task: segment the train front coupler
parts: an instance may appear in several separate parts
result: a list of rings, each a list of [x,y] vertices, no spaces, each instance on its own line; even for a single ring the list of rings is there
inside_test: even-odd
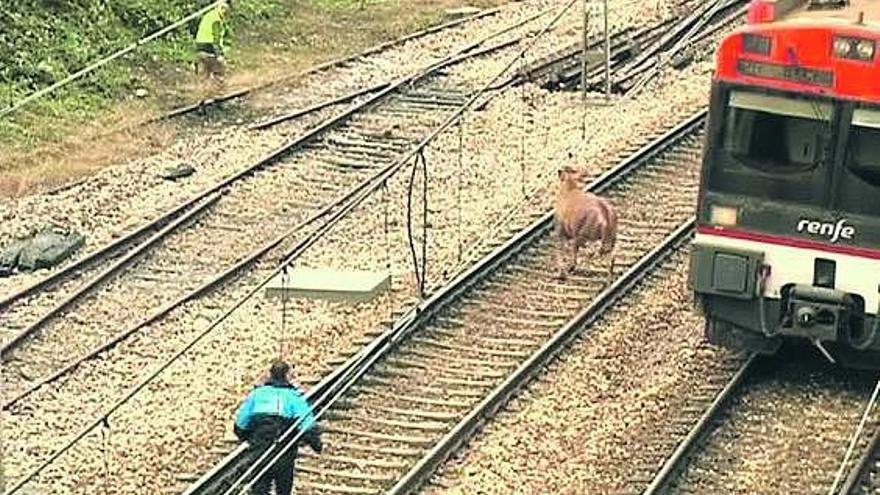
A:
[[[812,342],[830,362],[836,362],[823,345],[823,341],[849,345],[854,331],[853,325],[861,325],[864,318],[853,318],[862,312],[856,300],[852,295],[841,290],[804,284],[794,284],[783,289],[783,301],[781,319],[778,331],[781,336],[805,338]]]

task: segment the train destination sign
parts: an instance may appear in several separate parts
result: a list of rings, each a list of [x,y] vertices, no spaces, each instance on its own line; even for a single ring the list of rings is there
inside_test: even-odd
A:
[[[833,72],[806,68],[802,67],[759,62],[740,59],[737,65],[739,72],[744,75],[780,79],[828,87],[832,87],[834,78]]]

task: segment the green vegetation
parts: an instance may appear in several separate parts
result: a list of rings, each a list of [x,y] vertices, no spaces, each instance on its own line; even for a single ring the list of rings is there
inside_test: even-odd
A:
[[[6,106],[63,78],[97,60],[112,53],[208,4],[210,0],[18,0],[9,2],[0,9],[0,22],[4,27],[0,32],[0,103]],[[135,89],[156,84],[156,76],[172,67],[184,73],[191,68],[194,57],[190,30],[195,26],[182,26],[180,29],[111,63],[76,83],[35,102],[11,118],[0,121],[0,134],[2,141],[25,139],[34,142],[50,137],[56,125],[42,126],[46,117],[86,121],[119,97],[129,97]],[[247,31],[286,11],[285,0],[241,0],[236,4],[232,41],[236,29]]]

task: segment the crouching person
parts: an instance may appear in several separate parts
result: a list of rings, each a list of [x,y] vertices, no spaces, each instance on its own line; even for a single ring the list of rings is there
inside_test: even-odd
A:
[[[288,375],[290,368],[288,364],[282,361],[277,361],[271,366],[269,380],[264,384],[253,389],[239,408],[235,419],[234,430],[239,439],[249,442],[250,447],[258,455],[273,444],[286,430],[300,420],[298,428],[304,432],[302,439],[317,453],[321,453],[322,447],[319,427],[315,423],[310,406],[302,393],[289,382]],[[290,495],[293,487],[294,468],[298,446],[293,446],[284,457],[255,484],[253,494],[268,495],[273,481],[277,495]]]

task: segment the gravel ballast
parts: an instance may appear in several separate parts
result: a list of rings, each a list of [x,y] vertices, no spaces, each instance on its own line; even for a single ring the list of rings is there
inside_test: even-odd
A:
[[[543,186],[561,162],[570,162],[569,151],[597,172],[619,154],[626,153],[705,103],[709,64],[696,64],[683,72],[670,74],[650,87],[645,97],[625,104],[623,109],[591,108],[587,121],[601,130],[583,144],[580,135],[580,103],[577,95],[555,95],[530,87],[526,93],[537,108],[531,112],[536,126],[527,133],[521,128],[520,91],[509,92],[495,99],[485,111],[469,115],[464,132],[462,211],[462,242],[468,246],[506,213],[521,203],[520,168],[521,136],[525,136],[527,191]],[[110,481],[111,493],[158,492],[175,484],[175,474],[201,471],[212,462],[207,453],[229,426],[231,411],[271,358],[277,355],[280,303],[259,297],[245,305],[215,333],[111,418],[110,454],[111,470],[121,474]],[[7,422],[10,441],[4,443],[11,460],[7,472],[15,477],[71,436],[74,426],[83,423],[147,373],[143,358],[154,364],[169,356],[255,281],[251,278],[232,285],[205,301],[194,304],[161,323],[163,340],[137,339],[113,352],[107,359],[113,365],[89,364],[67,383],[61,383],[43,392],[57,399],[53,410],[22,411],[18,413],[40,415],[39,428],[23,432]],[[390,314],[386,301],[352,307],[313,302],[294,302],[288,322],[285,355],[297,365],[296,376],[320,376],[337,355],[345,354]],[[456,132],[446,133],[428,151],[429,175],[429,282],[441,281],[458,259],[457,212],[450,186],[458,180]],[[326,266],[368,269],[385,266],[380,198],[376,196],[338,227],[336,232],[314,247],[300,263],[305,266]],[[407,177],[399,177],[390,183],[392,266],[396,281],[395,304],[399,309],[413,296],[409,253],[405,239],[403,208]],[[59,493],[89,491],[88,485],[102,479],[103,461],[85,442],[63,457],[42,481],[58,487]],[[533,208],[543,212],[552,193],[535,198]],[[26,452],[30,461],[22,464],[19,456]],[[421,232],[417,209],[415,230]],[[92,384],[86,390],[76,383]]]
[[[691,296],[686,287],[687,249],[682,249],[599,321],[595,324],[538,379],[509,404],[460,455],[449,461],[422,492],[434,494],[497,493],[638,493],[630,483],[632,474],[652,453],[644,451],[655,431],[661,426],[674,420],[687,396],[727,356],[725,351],[703,344],[702,319],[693,313]]]

